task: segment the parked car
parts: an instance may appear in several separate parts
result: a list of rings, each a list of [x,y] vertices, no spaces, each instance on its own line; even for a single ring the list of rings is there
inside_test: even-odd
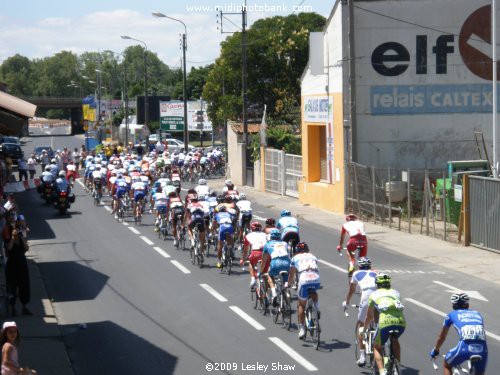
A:
[[[173,138],[170,138],[165,140],[167,143],[169,153],[171,153],[175,151],[179,151],[184,149],[184,143],[178,140]],[[188,145],[188,150],[191,151],[195,148],[195,147],[189,144]]]
[[[51,146],[36,146],[33,152],[35,153],[35,158],[39,163],[42,152],[44,150],[46,150],[50,159],[54,157],[54,152]]]
[[[15,144],[20,145],[20,140],[18,137],[12,136],[1,136],[0,139],[0,143],[11,143]]]
[[[13,161],[16,165],[18,161],[18,160],[24,157],[24,154],[22,150],[20,145],[13,143],[3,143],[1,144],[0,145],[0,152],[3,153],[5,157],[9,156]]]

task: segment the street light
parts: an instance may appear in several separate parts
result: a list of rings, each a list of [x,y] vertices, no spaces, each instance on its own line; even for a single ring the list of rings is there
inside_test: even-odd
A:
[[[145,114],[144,118],[145,126],[149,129],[148,125],[149,113],[148,115],[149,110],[148,106],[147,73],[147,58],[146,53],[148,49],[148,48],[145,42],[131,37],[126,35],[122,35],[121,38],[124,39],[129,40],[133,40],[139,42],[143,44],[145,48],[144,53],[144,97],[144,106]]]
[[[184,113],[184,129],[183,133],[184,145],[186,153],[190,150],[188,150],[189,137],[188,128],[187,105],[186,75],[186,60],[187,38],[187,30],[186,26],[184,22],[180,20],[166,15],[160,12],[153,12],[152,15],[156,17],[163,18],[167,18],[181,23],[184,27],[184,33],[182,36],[183,61],[183,91]]]
[[[125,105],[125,126],[126,130],[125,139],[125,143],[126,147],[128,146],[129,128],[129,121],[128,117],[129,115],[128,110],[129,112],[128,101],[128,94],[127,83],[126,76],[127,78],[126,61],[126,56],[122,53],[117,52],[109,50],[106,51],[109,52],[113,54],[119,55],[123,57],[123,89],[122,100],[124,101]]]

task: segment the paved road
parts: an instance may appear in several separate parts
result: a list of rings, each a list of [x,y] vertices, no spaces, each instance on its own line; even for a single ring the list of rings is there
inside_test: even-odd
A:
[[[103,206],[93,207],[91,198],[76,184],[77,199],[68,216],[58,216],[55,210],[42,204],[36,192],[27,193],[22,205],[31,220],[33,248],[64,334],[64,340],[76,374],[128,374],[147,373],[202,374],[208,362],[229,364],[229,370],[215,373],[253,374],[262,373],[242,366],[268,366],[265,371],[272,374],[272,363],[294,367],[292,374],[305,374],[317,369],[317,373],[351,374],[369,372],[354,365],[353,346],[354,317],[345,318],[340,306],[346,291],[345,259],[339,257],[334,250],[339,232],[304,221],[301,225],[302,236],[321,260],[321,276],[324,287],[320,293],[322,316],[322,345],[319,351],[296,339],[296,326],[290,332],[274,324],[270,318],[253,309],[248,290],[249,275],[243,272],[228,276],[214,270],[215,258],[207,259],[208,267],[201,270],[190,265],[188,252],[174,250],[171,240],[158,240],[152,229],[152,218],[147,214],[142,226],[118,224]],[[376,268],[392,271],[395,288],[399,289],[404,299],[408,327],[402,339],[404,375],[435,373],[427,357],[442,322],[440,313],[449,311],[449,291],[455,288],[477,291],[489,301],[473,299],[471,304],[483,312],[489,332],[490,373],[499,367],[500,325],[495,307],[500,303],[497,286],[459,272],[390,251],[376,243],[370,243],[369,254]],[[274,206],[254,203],[254,213],[261,218],[278,215],[279,199],[277,195]],[[53,137],[54,148],[78,147],[83,139],[72,137]],[[47,142],[47,137],[31,138],[25,149]],[[454,334],[450,333],[447,348],[454,343]],[[78,328],[81,323],[86,323],[86,329]]]

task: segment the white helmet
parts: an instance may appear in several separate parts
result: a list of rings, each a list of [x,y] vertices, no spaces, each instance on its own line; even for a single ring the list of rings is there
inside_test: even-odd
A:
[[[225,185],[228,186],[229,186],[233,185],[232,181],[230,179],[226,179],[228,180],[225,180]]]
[[[207,181],[206,180],[202,178],[203,179],[199,179],[198,184],[201,185],[206,185],[207,183]]]
[[[66,177],[66,173],[63,171],[61,171],[58,173],[59,177]]]

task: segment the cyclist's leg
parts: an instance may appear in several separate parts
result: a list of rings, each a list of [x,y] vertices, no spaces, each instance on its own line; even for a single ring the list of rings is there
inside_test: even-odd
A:
[[[205,245],[205,231],[204,218],[201,224],[198,224],[198,229],[200,245],[200,250],[202,255],[204,255]]]

